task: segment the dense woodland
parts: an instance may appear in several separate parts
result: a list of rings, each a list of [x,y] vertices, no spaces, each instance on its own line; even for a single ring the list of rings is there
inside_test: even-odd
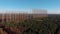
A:
[[[4,31],[8,34],[60,34],[60,15],[50,15],[47,17],[42,18],[38,18],[32,19],[34,18],[27,19],[23,21],[18,23],[12,23],[14,22],[7,23],[7,22],[4,24],[5,25],[1,27],[3,31]]]

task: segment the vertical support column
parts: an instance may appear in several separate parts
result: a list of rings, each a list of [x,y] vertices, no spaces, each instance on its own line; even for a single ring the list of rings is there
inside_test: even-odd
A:
[[[2,14],[2,24],[4,24],[4,14]]]
[[[18,18],[18,23],[20,19],[19,14],[18,12],[18,16],[17,20]]]
[[[13,21],[15,21],[15,13],[13,16]]]
[[[15,13],[13,18],[14,20],[15,23]]]
[[[11,12],[9,18],[10,16],[10,23],[11,21]]]
[[[19,14],[19,22],[20,20],[20,12]]]
[[[13,17],[12,18],[14,22],[14,15],[16,14],[13,14]]]
[[[14,23],[16,20],[16,13],[14,16]]]
[[[6,14],[6,19],[8,23],[8,14]]]
[[[16,14],[11,14],[11,21],[14,22],[14,15]]]

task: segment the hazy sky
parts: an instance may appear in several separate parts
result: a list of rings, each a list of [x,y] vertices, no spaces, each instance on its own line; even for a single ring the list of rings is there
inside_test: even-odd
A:
[[[1,10],[17,10],[15,11],[20,10],[25,11],[23,10],[27,11],[26,10],[30,11],[28,10],[36,8],[41,9],[47,9],[48,13],[51,13],[60,14],[60,0],[0,0],[0,8],[0,12],[3,12]]]

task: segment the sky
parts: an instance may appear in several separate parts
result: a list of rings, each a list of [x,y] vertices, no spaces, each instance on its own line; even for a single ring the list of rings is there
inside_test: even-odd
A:
[[[60,0],[0,0],[0,13],[4,13],[4,11],[7,12],[10,10],[11,13],[13,9],[14,12],[20,11],[23,12],[30,12],[31,9],[46,9],[47,11],[47,13],[52,14],[60,14]]]

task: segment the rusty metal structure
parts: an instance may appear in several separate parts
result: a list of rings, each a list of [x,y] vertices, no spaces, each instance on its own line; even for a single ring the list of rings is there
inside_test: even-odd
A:
[[[34,9],[34,11],[33,9],[31,14],[23,13],[10,13],[0,14],[0,22],[4,23],[5,22],[18,22],[31,18],[36,18],[43,17],[47,17],[48,15],[47,16],[47,11],[45,10],[40,10]]]

